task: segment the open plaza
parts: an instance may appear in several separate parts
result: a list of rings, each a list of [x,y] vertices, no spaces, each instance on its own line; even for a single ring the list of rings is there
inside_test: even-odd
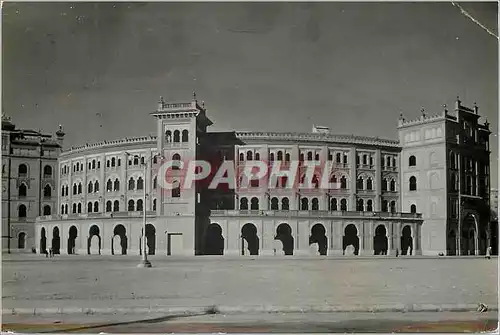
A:
[[[2,300],[3,314],[32,314],[127,313],[174,311],[194,312],[215,306],[224,312],[307,311],[362,311],[442,310],[475,309],[479,303],[485,304],[494,311],[498,304],[498,259],[434,257],[365,258],[341,257],[226,257],[208,256],[195,258],[151,256],[153,268],[147,269],[136,268],[140,257],[126,256],[58,256],[49,259],[39,255],[12,255],[5,255],[2,264]]]

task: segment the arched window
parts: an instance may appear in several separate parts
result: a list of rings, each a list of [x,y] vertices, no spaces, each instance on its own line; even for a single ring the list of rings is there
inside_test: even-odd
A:
[[[411,176],[409,179],[409,190],[412,191],[416,191],[417,189],[417,181],[415,176]]]
[[[367,156],[365,155],[364,154],[362,159],[363,165],[367,165]]]
[[[138,201],[137,199],[136,210],[137,211],[143,211],[143,201],[144,200],[140,199]]]
[[[256,152],[258,153],[255,153],[255,160],[260,160],[260,153]]]
[[[96,159],[92,160],[92,169],[95,169],[96,167],[96,160],[94,160]]]
[[[340,205],[341,205],[340,207],[341,211],[346,211],[348,210],[347,201],[346,199],[341,199]]]
[[[167,130],[165,134],[166,141],[167,143],[171,143],[172,141],[172,132],[169,130]]]
[[[412,155],[412,156],[409,157],[409,166],[416,166],[416,157]]]
[[[283,153],[281,150],[277,152],[277,159],[278,161],[282,161],[283,159]]]
[[[285,155],[285,161],[289,162],[290,160],[290,155],[291,154],[287,153]]]
[[[177,153],[172,156],[172,170],[179,170],[180,168],[180,166],[181,156]]]
[[[119,191],[120,187],[120,183],[118,179],[116,178],[113,185],[113,190],[115,191]]]
[[[65,214],[68,214],[68,204],[65,204]]]
[[[302,198],[301,201],[301,210],[308,210],[309,208],[309,203],[308,198]]]
[[[114,156],[112,159],[111,157],[111,167],[115,167],[116,163],[116,160]]]
[[[381,209],[382,212],[388,212],[388,201],[386,200],[382,200],[382,204]]]
[[[107,160],[106,163],[106,167],[109,168],[110,166],[110,160]]]
[[[357,189],[359,190],[363,190],[363,183],[364,185],[363,179],[362,177],[358,177],[357,182]]]
[[[336,163],[340,164],[342,161],[342,157],[341,153],[336,153]]]
[[[80,203],[78,203],[77,210],[78,213],[82,213],[82,204]]]
[[[94,192],[99,192],[99,183],[97,180],[94,184]]]
[[[88,165],[88,170],[91,170],[91,163],[89,160]]]
[[[340,179],[341,185],[341,189],[347,189],[347,180],[345,176],[342,176]]]
[[[371,178],[369,177],[367,180],[366,185],[366,189],[368,190],[372,190],[373,188],[373,183]]]
[[[373,204],[372,200],[367,200],[366,207],[366,211],[372,212],[373,210]]]
[[[19,189],[18,193],[19,197],[26,197],[27,195],[27,188],[26,184],[22,183],[19,187]]]
[[[179,198],[181,194],[180,185],[178,185],[172,189],[172,197],[175,198]]]
[[[138,157],[134,157],[133,161],[133,165],[139,165],[139,158]]]
[[[137,190],[142,190],[144,187],[144,179],[143,181],[142,177],[139,177],[137,181]]]
[[[311,205],[313,211],[315,211],[319,210],[319,203],[318,198],[313,198],[312,200],[312,205],[311,203],[312,207]]]
[[[77,207],[76,203],[73,203],[72,208],[72,214],[76,214],[77,211]]]
[[[153,179],[153,186],[152,184],[153,189],[156,189],[157,187],[157,177],[156,175]]]
[[[396,213],[396,203],[395,201],[391,201],[390,206],[391,213]]]
[[[188,134],[189,134],[188,130],[183,130],[182,133],[182,142],[188,142],[188,136],[189,138]]]
[[[388,155],[386,158],[386,166],[389,167],[391,166],[391,159]]]
[[[299,157],[299,161],[302,162],[304,161],[304,154],[302,153],[300,153]]]
[[[244,161],[244,155],[245,154],[241,153],[239,155],[239,161]]]
[[[363,199],[358,199],[357,204],[357,211],[364,211],[364,203]]]
[[[337,183],[337,177],[334,175],[332,175],[330,179],[330,183]]]
[[[18,218],[26,218],[27,216],[27,209],[25,205],[23,204],[21,204],[18,208]]]
[[[153,209],[151,210],[156,211],[156,204],[157,202],[155,198],[153,201]]]
[[[93,191],[93,183],[91,182],[89,182],[88,187],[88,192],[86,193],[92,193]]]
[[[173,134],[173,142],[176,143],[180,142],[180,132],[179,130],[175,130]]]
[[[112,202],[108,200],[106,203],[106,212],[111,212],[112,210]]]
[[[26,177],[27,175],[28,169],[26,164],[20,164],[18,167],[18,177]]]
[[[77,187],[76,183],[74,184],[73,185],[73,195],[76,195],[77,193]]]
[[[43,215],[51,215],[51,207],[49,205],[45,205],[43,208]]]
[[[253,155],[252,151],[248,151],[246,157],[247,160],[249,161],[253,160]]]
[[[313,188],[319,188],[319,179],[317,175],[313,175],[312,182]]]
[[[387,179],[383,178],[381,188],[382,186],[382,191],[387,191],[388,189],[388,183]]]
[[[135,182],[133,178],[130,178],[128,184],[128,190],[134,190],[135,186]]]
[[[307,159],[308,161],[312,161],[313,159],[313,153],[312,152],[308,152],[307,155]]]
[[[96,201],[94,203],[94,212],[97,212],[95,213],[99,212],[99,203],[100,202]]]
[[[44,168],[44,178],[50,178],[52,175],[52,167],[48,165],[47,164]]]
[[[416,205],[414,204],[413,203],[410,207],[410,212],[413,213],[417,213]]]
[[[330,198],[330,211],[337,211],[338,209],[338,203],[336,198],[332,198],[331,200]]]
[[[78,194],[81,194],[82,192],[82,185],[80,182],[78,185]]]
[[[289,210],[289,199],[287,197],[283,197],[285,198],[282,198],[281,205],[281,209],[284,210]]]
[[[65,214],[65,210],[64,212],[65,206],[63,205],[61,205],[61,213],[59,214]]]
[[[315,160],[318,161],[320,160],[320,156],[317,152],[315,155]]]
[[[51,186],[47,184],[44,188],[44,197],[51,197]]]
[[[88,202],[87,211],[88,213],[92,213],[93,207],[93,206],[92,202]]]
[[[134,211],[135,205],[134,199],[133,201],[132,199],[128,201],[128,211]]]
[[[106,189],[108,192],[112,191],[113,187],[113,183],[112,183],[111,179],[108,179],[107,183],[106,184]]]
[[[396,183],[394,179],[392,179],[390,183],[390,191],[394,191],[392,192],[396,191]]]
[[[244,197],[240,199],[240,210],[248,210],[248,199]]]
[[[254,196],[251,200],[251,208],[249,209],[254,210],[259,210],[259,199],[255,197]]]
[[[63,196],[64,198],[65,194],[65,187],[64,184],[61,188],[61,196]]]
[[[115,200],[113,204],[113,210],[114,212],[118,212],[119,210],[119,201],[117,200]]]
[[[278,210],[278,198],[274,197],[271,200],[271,210]]]

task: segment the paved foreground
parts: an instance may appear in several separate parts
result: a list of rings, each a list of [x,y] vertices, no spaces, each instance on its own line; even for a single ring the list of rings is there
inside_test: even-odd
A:
[[[182,317],[155,315],[150,315],[146,318],[141,318],[130,316],[75,315],[69,316],[8,316],[4,317],[2,330],[27,333],[45,332],[110,333],[212,333],[269,333],[274,332],[287,333],[298,332],[302,333],[339,332],[376,332],[380,333],[403,332],[492,332],[498,327],[498,316],[496,312],[479,313],[475,312],[455,312],[427,313],[357,313],[271,314],[209,315],[190,317]]]
[[[62,256],[47,258],[36,255],[10,255],[2,260],[2,300],[3,314],[98,313],[126,313],[188,311],[204,310],[209,306],[217,306],[221,312],[308,311],[333,311],[407,310],[433,310],[438,306],[446,311],[455,308],[471,309],[480,302],[487,304],[491,309],[497,307],[498,259],[470,258],[302,258],[220,258],[214,257],[168,258],[164,256],[151,257],[154,268],[148,269],[136,268],[139,258],[131,256]]]

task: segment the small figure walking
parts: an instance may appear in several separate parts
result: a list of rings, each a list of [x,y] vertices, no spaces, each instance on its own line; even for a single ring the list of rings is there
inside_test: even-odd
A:
[[[399,255],[399,249],[396,249],[396,257],[400,256]]]
[[[52,258],[54,254],[53,251],[53,249],[51,248],[49,248],[49,252],[50,258]]]
[[[44,253],[47,259],[49,256],[49,254],[47,250],[45,248]]]
[[[491,246],[489,246],[486,251],[486,257],[487,259],[491,259],[491,250],[492,250]]]

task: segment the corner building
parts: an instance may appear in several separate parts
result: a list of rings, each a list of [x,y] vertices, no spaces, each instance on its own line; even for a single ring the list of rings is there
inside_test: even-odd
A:
[[[140,255],[142,248],[142,214],[145,209],[147,218],[146,234],[148,254],[168,255],[385,255],[398,253],[404,255],[434,254],[447,251],[447,240],[438,233],[435,244],[421,244],[429,239],[425,227],[425,195],[414,201],[407,193],[407,156],[411,149],[397,141],[357,136],[333,135],[325,127],[315,127],[311,133],[233,132],[207,132],[212,123],[203,104],[194,98],[191,102],[167,103],[161,99],[155,112],[151,113],[157,123],[157,136],[124,139],[71,148],[60,156],[59,167],[60,177],[58,215],[40,216],[37,221],[37,251],[43,245],[61,246],[54,252],[87,254]],[[269,188],[267,183],[251,183],[249,188],[209,190],[206,184],[197,184],[192,190],[176,187],[171,190],[159,189],[157,180],[158,156],[175,161],[206,160],[217,166],[226,161],[234,162],[236,172],[240,171],[247,160],[280,161],[284,170],[290,161],[330,161],[334,168],[329,181],[339,183],[340,188],[327,190],[316,187],[305,189],[288,189],[280,178],[276,188]],[[182,178],[182,170],[172,170],[174,185]],[[400,136],[406,137],[406,128],[400,123]],[[304,166],[300,162],[299,175],[304,173]],[[144,203],[144,191],[148,194]],[[62,234],[53,235],[56,230]]]

